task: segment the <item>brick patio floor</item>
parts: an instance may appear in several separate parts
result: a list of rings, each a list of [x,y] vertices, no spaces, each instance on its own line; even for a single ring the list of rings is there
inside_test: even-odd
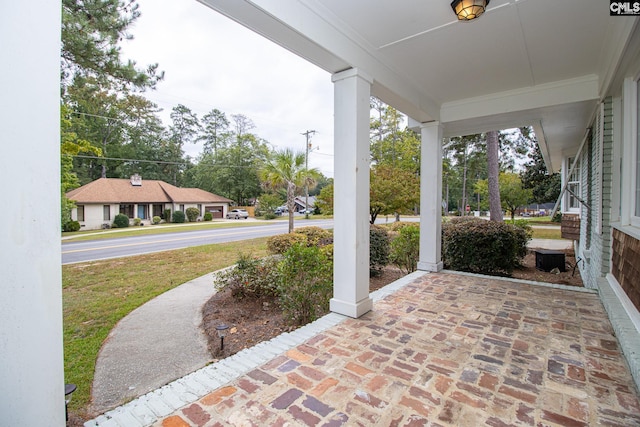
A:
[[[634,384],[597,294],[448,273],[425,274],[388,297],[375,303],[374,310],[361,318],[345,320],[292,349],[153,424],[157,427],[214,426],[273,426],[296,425],[323,426],[547,426],[640,426],[640,404]]]

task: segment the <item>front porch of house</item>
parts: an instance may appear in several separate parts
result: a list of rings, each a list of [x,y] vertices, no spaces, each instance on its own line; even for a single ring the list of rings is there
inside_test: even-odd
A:
[[[622,351],[596,291],[450,272],[431,273],[417,272],[371,294],[375,309],[356,320],[333,313],[314,323],[213,364],[84,424],[88,426],[152,425],[156,427],[250,425],[377,425],[504,426],[513,425],[576,426],[603,425],[621,426],[640,425],[640,400]]]

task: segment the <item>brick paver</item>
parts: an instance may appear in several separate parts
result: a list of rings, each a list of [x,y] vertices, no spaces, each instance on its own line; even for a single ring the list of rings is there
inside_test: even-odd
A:
[[[447,273],[425,275],[374,305],[373,311],[359,319],[348,319],[232,382],[152,424],[157,427],[182,426],[272,426],[297,425],[320,426],[526,426],[640,426],[640,404],[637,393],[605,312],[596,294]]]

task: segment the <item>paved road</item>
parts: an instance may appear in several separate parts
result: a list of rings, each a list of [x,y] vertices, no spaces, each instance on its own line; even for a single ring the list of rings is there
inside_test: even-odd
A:
[[[119,238],[74,242],[70,241],[62,243],[62,265],[67,264],[138,255],[202,245],[229,242],[275,235],[288,232],[288,221],[275,221],[267,224],[245,227],[203,230],[179,231],[169,233],[152,235],[134,236]],[[318,226],[324,228],[333,228],[333,220],[304,220],[304,222],[298,222],[295,226]]]
[[[273,221],[258,226],[203,230],[188,230],[187,226],[184,230],[163,234],[137,236],[87,241],[68,241],[62,243],[62,264],[67,264],[138,255],[202,245],[229,242],[262,237],[266,237],[287,232],[288,226],[287,221]],[[333,228],[333,219],[317,220],[302,220],[298,219],[295,227],[306,226],[318,226],[324,228]],[[393,218],[379,217],[375,223],[379,224],[393,222]],[[403,217],[402,221],[420,221],[417,217]],[[557,228],[557,226],[543,226],[533,225],[537,228]],[[567,245],[566,241],[553,242]]]

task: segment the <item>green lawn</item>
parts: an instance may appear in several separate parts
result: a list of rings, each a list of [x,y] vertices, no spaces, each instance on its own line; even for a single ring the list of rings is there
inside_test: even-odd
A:
[[[266,255],[266,238],[231,243],[202,246],[133,257],[63,266],[63,297],[65,372],[65,382],[77,384],[78,388],[70,404],[70,410],[83,414],[88,406],[96,359],[103,341],[117,322],[133,310],[155,297],[183,283],[200,276],[234,264],[241,252],[262,256]]]
[[[542,239],[561,239],[561,231],[559,226],[557,229],[540,228],[532,227],[533,231],[533,238]]]
[[[259,217],[257,222],[239,220],[235,221],[217,221],[179,224],[169,223],[138,227],[133,226],[123,229],[95,230],[72,232],[63,232],[62,236],[67,240],[80,241],[117,238],[143,235],[168,233],[192,230],[220,229],[238,227],[248,227],[266,225],[272,224],[279,221],[287,221],[288,217],[284,215],[271,220],[263,220]],[[332,218],[331,216],[321,215],[313,215],[308,218],[312,220]],[[305,225],[298,222],[306,219],[301,216],[295,217],[298,228]]]
[[[534,224],[542,224],[557,225],[559,226],[560,224],[556,222],[552,222],[550,216],[539,216],[537,217],[529,217],[523,218]],[[518,219],[522,217],[516,217]]]
[[[204,222],[193,224],[183,224],[179,225],[171,223],[137,227],[133,226],[123,229],[95,230],[62,233],[62,237],[66,240],[78,241],[103,239],[155,234],[171,233],[185,231],[215,229],[222,229],[226,228],[268,225],[269,222],[252,222],[238,220],[231,222]]]

